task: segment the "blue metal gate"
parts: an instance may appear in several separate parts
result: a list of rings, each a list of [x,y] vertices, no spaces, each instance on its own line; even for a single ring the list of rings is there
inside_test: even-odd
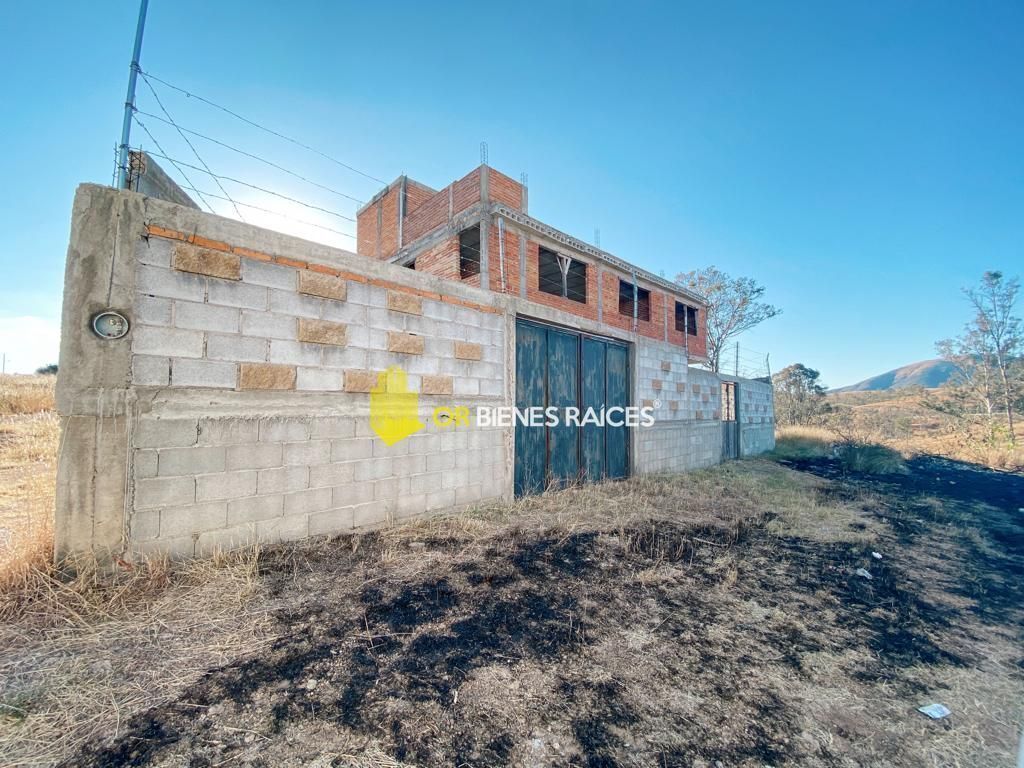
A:
[[[577,407],[583,415],[590,407],[599,415],[614,407],[624,408],[629,405],[629,353],[626,345],[610,340],[518,319],[517,325],[516,380],[516,407],[522,412],[535,407],[557,407],[561,415],[567,406]],[[575,482],[627,477],[629,470],[629,429],[622,422],[615,425],[589,423],[578,426],[566,424],[561,417],[557,426],[515,424],[515,492],[517,496],[541,492],[548,487],[561,487]],[[621,422],[625,413],[617,411],[612,421]]]

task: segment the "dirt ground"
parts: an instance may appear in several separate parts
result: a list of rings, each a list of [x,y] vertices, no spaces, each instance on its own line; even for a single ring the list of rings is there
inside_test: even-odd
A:
[[[0,721],[0,763],[9,765],[122,766],[783,766],[1011,766],[1024,720],[1024,478],[927,457],[909,462],[907,473],[879,478],[847,474],[830,458],[792,462],[744,461],[685,476],[641,479],[562,492],[470,515],[261,553],[251,590],[217,615],[233,628],[229,644],[196,617],[179,620],[194,592],[174,596],[173,582],[137,638],[122,628],[109,640],[76,650],[76,669],[104,663],[103,672],[76,677],[95,711],[50,717],[60,704],[45,698],[66,659],[67,627],[19,633],[21,647],[4,647],[0,701],[16,701],[20,716]],[[98,680],[142,681],[146,662],[173,664],[192,632],[195,643],[176,684],[138,697],[113,713]],[[937,701],[953,710],[947,719],[931,721],[915,709]],[[84,744],[68,735],[100,717]],[[225,599],[216,578],[209,579],[206,600]],[[60,750],[46,729],[60,722]]]

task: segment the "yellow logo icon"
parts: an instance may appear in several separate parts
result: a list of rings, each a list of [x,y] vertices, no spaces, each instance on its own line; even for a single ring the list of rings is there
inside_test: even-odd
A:
[[[400,366],[391,366],[379,375],[377,385],[370,390],[370,424],[373,431],[386,445],[391,446],[421,430],[427,426],[418,418],[418,393],[409,390],[406,372]]]

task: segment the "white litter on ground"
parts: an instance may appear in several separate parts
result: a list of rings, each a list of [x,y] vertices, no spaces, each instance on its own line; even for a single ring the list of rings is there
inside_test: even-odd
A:
[[[938,703],[928,705],[917,708],[919,709],[917,710],[932,719],[941,719],[946,717],[952,713],[946,706]]]

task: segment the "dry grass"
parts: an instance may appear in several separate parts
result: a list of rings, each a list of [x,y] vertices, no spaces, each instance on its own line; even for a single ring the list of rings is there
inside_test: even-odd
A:
[[[1013,471],[1024,471],[1024,420],[1018,420],[1015,446],[1003,438],[993,441],[981,424],[955,418],[928,406],[942,403],[948,396],[943,389],[923,390],[912,389],[874,392],[833,393],[829,397],[831,402],[842,409],[849,423],[864,441],[884,445],[907,457],[918,455],[936,455],[998,469]]]
[[[453,757],[398,755],[385,727],[394,718],[411,738],[444,745],[450,728],[519,735],[510,764],[556,764],[585,758],[575,745],[590,731],[572,724],[582,710],[629,742],[631,730],[646,729],[646,748],[669,755],[692,744],[735,744],[766,739],[805,765],[994,765],[1013,748],[1024,684],[1013,674],[1017,637],[1009,627],[982,626],[964,614],[962,627],[921,626],[890,597],[851,608],[843,591],[852,554],[879,548],[908,572],[930,574],[920,591],[936,604],[963,611],[968,605],[941,587],[956,582],[959,522],[939,496],[907,514],[941,522],[924,552],[901,550],[874,508],[893,515],[892,500],[865,491],[836,493],[835,483],[764,461],[743,461],[681,476],[658,476],[574,489],[391,526],[376,533],[245,552],[173,569],[160,559],[105,574],[83,564],[74,576],[44,571],[3,596],[0,649],[0,765],[50,765],[79,751],[84,743],[141,733],[132,715],[189,732],[153,765],[244,763],[248,743],[269,764],[438,765]],[[574,611],[536,629],[538,640],[564,635],[564,650],[551,661],[529,655],[530,643],[505,649],[486,663],[469,663],[453,682],[457,700],[424,698],[437,662],[429,655],[415,661],[416,693],[404,692],[390,653],[429,638],[442,639],[515,594],[498,587],[509,576],[508,562],[525,552],[558,568],[527,577],[521,588],[555,603],[572,594]],[[961,650],[985,663],[965,667],[929,664],[879,670],[879,653],[865,644],[876,626],[921,633],[919,642]],[[339,728],[330,712],[355,672],[347,660],[368,648],[383,679],[359,699],[375,729]],[[956,712],[955,730],[934,726],[913,711],[922,695],[939,698]],[[388,604],[413,608],[413,625],[396,628],[367,612]],[[576,542],[591,542],[583,557],[587,576],[560,570]],[[458,594],[455,614],[434,614],[433,601],[443,583]],[[963,530],[963,541],[975,548],[989,540],[983,530]],[[268,711],[289,713],[274,731],[268,725]],[[573,680],[576,704],[565,693],[566,680]],[[743,757],[724,765],[762,765]],[[458,654],[487,640],[471,638]],[[103,762],[89,754],[74,765]],[[634,721],[615,720],[622,708]]]
[[[836,441],[835,433],[820,427],[786,426],[777,428],[776,433],[776,440],[775,455],[781,458],[793,459],[818,458],[832,455],[832,446]]]
[[[60,571],[49,565],[28,569],[0,592],[0,765],[54,765],[89,741],[116,738],[131,715],[170,700],[207,671],[271,645],[282,629],[269,618],[281,602],[260,576],[261,554],[257,549],[175,567],[160,558],[103,572],[87,561]],[[415,520],[344,542],[359,557],[368,540],[374,541],[369,565],[377,573],[370,579],[398,583],[455,572],[459,564],[483,557],[498,541],[503,552],[540,534],[562,539],[587,531],[611,532],[624,552],[653,558],[652,568],[636,577],[657,583],[675,572],[682,547],[725,547],[770,512],[784,515],[793,525],[811,529],[819,524],[823,510],[808,501],[816,481],[790,482],[794,474],[764,462],[746,462],[679,477],[644,477],[621,483],[585,486],[451,515]],[[334,575],[319,575],[324,558],[336,561],[338,543],[321,539],[273,549],[274,571],[289,573],[288,583],[303,589],[298,602],[325,594],[318,579],[327,578],[335,589],[351,592],[367,579],[365,572],[348,574],[352,584],[339,583]],[[702,532],[691,540],[661,540],[642,531],[656,532],[658,519],[679,521],[681,515]],[[391,765],[375,747],[358,741],[351,745],[367,751],[352,756],[353,765]],[[454,549],[421,548],[424,541],[445,541]]]
[[[40,375],[33,376],[13,375],[0,375],[0,416],[30,414],[53,411],[55,407],[54,394],[56,376]]]
[[[51,411],[40,411],[36,413],[0,416],[0,588],[24,581],[35,571],[46,568],[52,556],[55,476],[60,432],[58,416]]]
[[[802,427],[791,426],[778,428],[776,435],[776,447],[774,453],[778,458],[793,459],[811,459],[834,456],[846,469],[857,472],[882,475],[906,472],[905,461],[900,452],[877,441],[883,439],[876,435],[860,434],[852,438],[822,427]]]
[[[1024,682],[1014,673],[1020,637],[1006,625],[982,625],[965,612],[956,624],[922,629],[921,641],[950,647],[982,662],[965,666],[918,664],[874,684],[879,652],[868,649],[861,616],[902,633],[910,620],[889,600],[851,610],[822,579],[848,567],[842,558],[880,548],[907,573],[929,575],[916,592],[943,610],[968,611],[973,602],[949,589],[962,581],[964,550],[994,558],[993,542],[981,523],[991,511],[953,512],[946,498],[920,499],[908,510],[864,487],[836,494],[836,483],[760,460],[731,463],[702,472],[580,487],[462,513],[395,524],[376,533],[230,554],[177,567],[160,558],[103,571],[90,562],[52,566],[53,474],[60,430],[54,413],[44,410],[0,417],[0,528],[19,531],[0,555],[0,766],[52,766],[92,743],[115,741],[136,729],[132,717],[151,710],[155,722],[193,706],[196,720],[212,725],[221,744],[246,736],[266,751],[267,764],[294,764],[299,749],[357,766],[402,766],[389,737],[339,729],[322,719],[287,718],[276,736],[258,716],[273,701],[292,702],[305,671],[269,683],[269,697],[210,717],[211,706],[189,704],[203,679],[229,680],[235,666],[306,646],[331,620],[331,658],[340,663],[355,649],[453,629],[439,620],[400,634],[366,622],[365,590],[379,587],[382,601],[444,581],[460,587],[465,610],[484,611],[490,603],[466,583],[467,569],[485,569],[547,541],[553,549],[592,536],[599,565],[586,578],[560,572],[530,581],[527,587],[577,599],[581,618],[571,613],[550,630],[571,640],[554,665],[514,652],[518,660],[469,668],[457,689],[458,702],[390,700],[383,712],[435,740],[461,722],[502,733],[527,733],[541,751],[511,761],[542,765],[583,757],[578,751],[552,753],[551,746],[578,742],[563,683],[578,680],[582,697],[603,693],[586,705],[599,723],[615,718],[608,695],[647,728],[648,747],[668,750],[710,740],[737,744],[771,727],[780,710],[795,724],[780,742],[795,754],[836,756],[828,765],[994,765],[1011,752],[1021,722]],[[799,460],[835,455],[836,436],[824,430],[780,429],[777,456]],[[936,727],[914,713],[920,695],[907,693],[909,683],[932,692],[956,712],[956,728]],[[901,550],[884,519],[922,519],[940,525],[924,546]],[[159,765],[185,764],[210,741],[185,741]],[[876,457],[858,451],[845,459],[877,472]],[[586,620],[613,606],[616,620]],[[537,730],[537,711],[547,712],[545,730]],[[799,654],[797,670],[780,660]],[[18,408],[31,410],[32,398],[22,397]],[[387,687],[366,692],[368,701]]]
[[[90,739],[119,733],[128,717],[175,694],[207,670],[272,642],[267,606],[251,602],[256,587],[259,550],[250,550],[172,570],[165,561],[157,560],[109,573],[83,562],[74,577],[51,569],[34,569],[16,586],[5,589],[0,598],[0,738],[0,763],[6,766],[53,765]]]

